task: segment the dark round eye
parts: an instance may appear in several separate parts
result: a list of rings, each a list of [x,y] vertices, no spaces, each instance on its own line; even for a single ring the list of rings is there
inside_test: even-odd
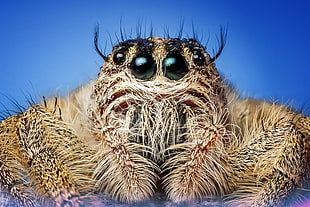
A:
[[[193,53],[193,60],[195,64],[195,65],[200,66],[204,65],[205,63],[205,58],[204,53],[203,55],[200,51],[194,50]]]
[[[147,80],[154,76],[154,75],[156,71],[156,65],[154,60],[151,55],[147,54],[142,54],[137,56],[132,60],[131,67],[133,73],[135,77],[143,80]]]
[[[113,57],[113,62],[118,65],[122,64],[125,60],[126,56],[125,58],[125,53],[121,51],[120,51],[116,53],[115,53]]]
[[[176,54],[172,54],[174,55],[169,55],[164,59],[163,63],[163,67],[164,75],[168,78],[172,80],[178,80],[182,78],[183,76],[189,72],[186,61],[184,59],[182,55]]]

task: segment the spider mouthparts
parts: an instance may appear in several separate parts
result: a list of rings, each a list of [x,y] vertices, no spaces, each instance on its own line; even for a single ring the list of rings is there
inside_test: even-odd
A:
[[[116,91],[118,92],[113,93],[107,101],[106,104],[108,105],[110,104],[114,101],[120,97],[125,95],[129,93],[130,91],[126,89],[127,90]]]
[[[156,96],[155,99],[155,100],[160,102],[161,101],[164,99],[168,98],[170,95],[168,94],[160,94]]]
[[[199,106],[192,101],[190,100],[186,100],[182,102],[184,104],[190,107],[197,107]]]

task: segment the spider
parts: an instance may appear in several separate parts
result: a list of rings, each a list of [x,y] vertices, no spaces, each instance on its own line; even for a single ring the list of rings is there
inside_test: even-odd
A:
[[[20,114],[9,116],[0,123],[0,206],[102,206],[111,201],[130,204],[144,202],[150,200],[166,200],[171,205],[198,203],[207,206],[282,206],[302,204],[309,194],[310,158],[310,118],[287,106],[253,99],[242,99],[232,87],[219,75],[214,62],[221,53],[225,42],[225,32],[221,32],[219,50],[213,58],[196,39],[166,38],[153,37],[132,39],[121,42],[114,46],[111,55],[104,56],[98,48],[98,30],[96,30],[94,41],[96,50],[104,60],[97,79],[63,97],[44,99],[39,104],[34,104]]]

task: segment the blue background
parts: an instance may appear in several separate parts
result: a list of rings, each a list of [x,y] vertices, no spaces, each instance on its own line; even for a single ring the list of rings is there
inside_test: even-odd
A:
[[[167,27],[171,36],[178,34],[180,24],[184,19],[184,37],[192,37],[192,24],[195,25],[196,34],[200,37],[202,43],[208,42],[207,49],[212,54],[213,49],[217,48],[216,36],[220,30],[220,25],[228,26],[228,34],[226,47],[216,63],[219,70],[240,92],[244,96],[277,101],[281,103],[290,103],[297,108],[309,112],[310,104],[310,97],[309,93],[310,85],[309,77],[310,43],[310,7],[306,0],[287,1],[245,0],[218,1],[214,0],[169,1],[159,0],[128,1],[78,0],[73,1],[11,0],[0,0],[0,7],[0,104],[0,111],[6,107],[10,109],[16,108],[9,99],[14,98],[22,105],[27,106],[27,97],[31,97],[36,100],[43,96],[51,96],[55,94],[64,94],[95,78],[103,61],[95,51],[93,45],[93,36],[95,24],[99,24],[101,33],[100,38],[100,43],[107,55],[111,50],[110,34],[113,43],[117,42],[115,34],[119,35],[120,20],[126,32],[134,38],[137,24],[141,22],[149,34],[151,23],[156,36],[163,36]]]
[[[119,34],[120,19],[125,30],[135,38],[136,26],[140,20],[149,32],[151,23],[156,36],[163,36],[167,27],[172,37],[179,32],[180,22],[184,21],[184,37],[192,37],[192,22],[195,26],[197,35],[202,38],[202,43],[209,42],[207,49],[212,55],[212,50],[217,48],[216,36],[219,32],[220,25],[228,25],[228,36],[226,46],[221,56],[216,62],[219,70],[240,92],[244,97],[249,96],[261,99],[272,100],[282,103],[291,103],[294,107],[306,111],[309,115],[310,101],[309,61],[310,57],[310,4],[305,0],[288,1],[268,0],[189,0],[185,1],[143,0],[114,1],[94,0],[84,1],[76,0],[72,1],[66,0],[57,1],[37,0],[0,0],[0,105],[0,110],[17,108],[9,99],[14,98],[20,104],[26,106],[29,96],[36,100],[44,96],[51,96],[55,94],[65,94],[90,80],[95,78],[103,61],[95,51],[93,45],[93,38],[94,28],[96,24],[100,25],[101,34],[100,39],[102,48],[107,52],[111,51],[110,34],[113,43],[118,42],[114,34]]]

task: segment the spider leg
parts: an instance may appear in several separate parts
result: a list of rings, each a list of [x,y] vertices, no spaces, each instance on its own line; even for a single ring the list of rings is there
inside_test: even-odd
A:
[[[157,177],[156,172],[158,167],[148,159],[139,154],[140,148],[141,147],[133,143],[129,143],[126,137],[114,128],[106,130],[102,135],[102,142],[97,154],[95,156],[96,164],[94,173],[94,177],[97,181],[96,186],[106,195],[108,195],[115,199],[128,203],[143,201],[151,197],[154,193],[154,188]]]
[[[309,193],[309,166],[310,160],[309,123],[309,119],[286,108],[275,104],[260,103],[256,102],[255,110],[249,110],[244,120],[238,123],[243,123],[242,133],[239,144],[231,153],[236,180],[236,190],[228,197],[227,206],[264,206],[264,207],[290,205],[302,203],[307,192]]]
[[[228,162],[226,158],[223,140],[227,138],[227,131],[225,127],[221,125],[211,124],[205,124],[193,134],[194,136],[186,143],[174,146],[175,150],[182,151],[169,159],[163,166],[165,171],[169,171],[168,175],[165,177],[163,182],[169,198],[175,202],[186,202],[193,201],[198,199],[203,200],[216,200],[219,202],[220,197],[231,190],[230,175],[231,174]]]
[[[16,147],[18,143],[16,137],[17,136],[12,136],[16,131],[15,124],[19,116],[13,116],[0,123],[0,206],[5,206],[9,205],[16,206],[35,206],[37,201],[33,194],[28,190],[26,185],[24,185],[24,180],[22,177],[22,173],[16,173],[19,171],[25,170],[19,161],[21,157]]]
[[[6,171],[6,165],[2,165],[2,174],[7,172],[4,186],[8,186],[10,179],[10,172],[18,175],[22,178],[21,185],[28,189],[24,192],[31,192],[33,197],[38,197],[40,205],[49,206],[78,206],[85,205],[84,197],[87,193],[92,191],[91,168],[92,168],[90,151],[66,124],[58,117],[51,113],[45,108],[39,105],[33,105],[26,111],[18,116],[15,121],[11,137],[7,137],[6,141],[10,140],[14,141],[13,146],[2,156],[7,157],[13,153],[17,154],[17,160],[21,167],[20,169],[8,165],[8,171]],[[19,195],[9,194],[17,201],[21,200]],[[95,199],[90,194],[88,198]]]

